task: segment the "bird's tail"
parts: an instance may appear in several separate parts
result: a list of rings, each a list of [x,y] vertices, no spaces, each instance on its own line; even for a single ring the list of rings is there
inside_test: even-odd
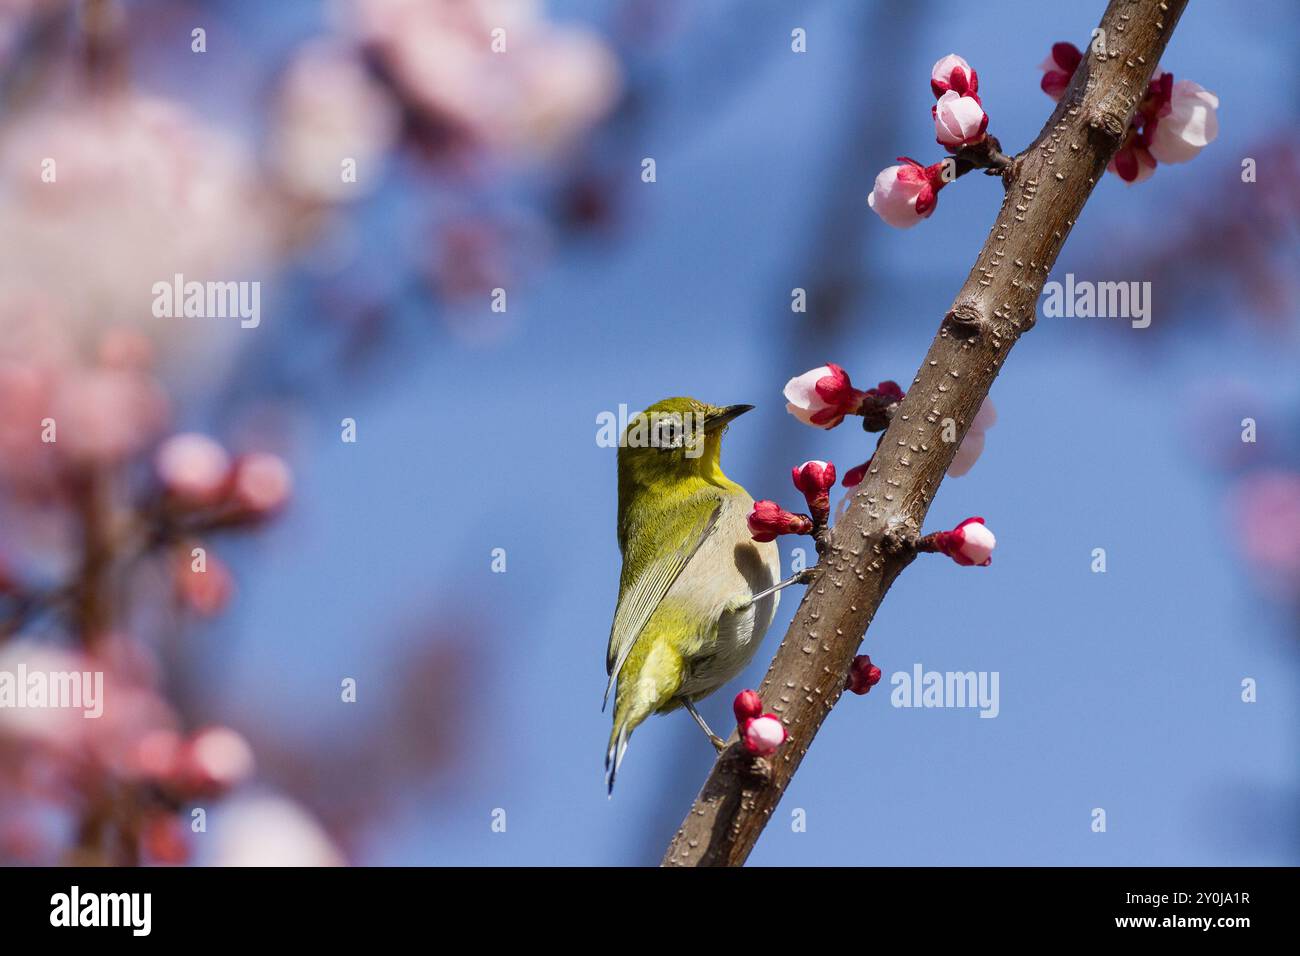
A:
[[[615,779],[626,751],[629,738],[634,730],[652,714],[670,702],[681,684],[683,665],[681,657],[668,646],[658,647],[645,661],[634,656],[620,672],[615,700],[613,724],[606,757],[607,786],[611,796]]]
[[[631,734],[654,710],[658,701],[637,699],[633,692],[616,699],[614,719],[605,762],[608,791],[611,797],[615,779],[625,754]]]
[[[612,796],[615,779],[627,748],[628,742],[632,728],[628,722],[616,722],[612,730],[605,762],[608,793]]]

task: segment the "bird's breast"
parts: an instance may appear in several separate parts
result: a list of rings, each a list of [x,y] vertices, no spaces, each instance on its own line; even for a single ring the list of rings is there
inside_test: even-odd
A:
[[[690,648],[686,656],[690,675],[682,692],[689,696],[703,696],[735,677],[749,663],[774,617],[780,594],[769,595],[751,604],[752,596],[770,587],[780,579],[780,554],[775,542],[754,542],[746,521],[754,503],[747,494],[728,495],[714,531],[669,593],[673,598],[688,601],[696,607],[706,623],[697,637],[698,646]]]

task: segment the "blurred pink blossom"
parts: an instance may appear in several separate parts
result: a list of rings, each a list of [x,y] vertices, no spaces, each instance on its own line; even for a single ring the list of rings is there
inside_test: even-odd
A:
[[[399,109],[383,86],[370,76],[362,60],[344,45],[317,40],[298,51],[287,70],[278,93],[271,147],[272,161],[285,184],[296,194],[314,200],[335,201],[363,195],[378,183],[384,153],[396,140],[400,123]],[[344,181],[342,161],[351,159],[356,165],[356,181]]]
[[[956,453],[948,471],[948,476],[959,477],[968,473],[982,453],[985,443],[985,432],[996,424],[997,418],[996,408],[991,399],[986,398],[982,404]]]
[[[189,551],[182,551],[176,556],[174,568],[177,597],[187,608],[204,617],[214,616],[226,607],[234,591],[234,580],[226,564],[208,550],[205,558],[204,571],[195,571]]]
[[[183,752],[183,772],[190,791],[201,793],[222,793],[247,780],[252,774],[254,767],[254,756],[251,748],[243,736],[228,727],[216,726],[198,731],[188,743]]]
[[[114,463],[140,450],[163,428],[168,416],[168,403],[160,388],[151,378],[131,372],[114,369],[92,368],[62,377],[57,383],[51,400],[50,413],[57,425],[57,447],[74,460],[85,463]]]
[[[212,834],[214,850],[211,858],[201,861],[218,866],[341,866],[346,862],[342,853],[321,827],[302,806],[286,798],[274,795],[251,795],[232,798],[222,807],[220,824]]]
[[[477,143],[513,151],[546,153],[560,148],[609,113],[621,91],[621,70],[614,56],[600,39],[582,27],[553,25],[542,18],[538,3],[524,0],[356,0],[354,21],[361,38],[376,53],[403,94],[426,116]],[[504,51],[494,52],[493,43],[505,42]],[[505,32],[494,39],[494,29]]]
[[[195,433],[182,433],[170,437],[161,445],[155,455],[155,467],[160,479],[167,490],[188,503],[209,504],[217,500],[226,486],[230,473],[230,459],[224,448],[217,442],[207,436]]]
[[[1269,587],[1286,598],[1300,594],[1300,473],[1273,469],[1251,473],[1239,481],[1231,496],[1231,511],[1240,536],[1241,546],[1247,558],[1265,573]]]
[[[239,141],[204,122],[177,103],[143,95],[119,93],[14,113],[0,145],[0,176],[8,187],[0,196],[0,302],[20,295],[49,297],[60,322],[79,342],[87,329],[125,326],[145,331],[158,342],[191,349],[211,363],[210,345],[219,323],[154,318],[152,285],[181,273],[202,281],[238,279],[266,254],[272,204],[266,202],[254,163]],[[11,326],[0,314],[0,337],[7,336]]]
[[[287,464],[277,455],[259,452],[244,456],[235,464],[234,493],[237,501],[244,507],[257,514],[266,514],[281,508],[288,500],[292,487],[292,474]]]

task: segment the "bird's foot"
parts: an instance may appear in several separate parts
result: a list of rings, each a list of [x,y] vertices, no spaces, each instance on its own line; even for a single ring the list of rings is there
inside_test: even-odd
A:
[[[726,748],[726,741],[714,733],[703,718],[698,712],[690,699],[684,697],[681,698],[683,705],[706,735],[715,748],[720,752]]]
[[[816,566],[801,570],[789,578],[753,595],[744,607],[747,607],[769,595],[793,585],[802,584],[806,585],[811,583],[816,579],[818,572]]]

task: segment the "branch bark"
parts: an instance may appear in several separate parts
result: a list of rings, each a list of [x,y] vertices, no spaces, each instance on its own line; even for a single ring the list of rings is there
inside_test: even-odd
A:
[[[1111,0],[1099,24],[1104,47],[1090,46],[1070,86],[1034,142],[1002,172],[1006,195],[995,223],[876,452],[874,461],[844,517],[833,527],[817,579],[806,594],[759,690],[765,704],[784,721],[791,737],[774,757],[756,760],[745,753],[734,733],[665,853],[663,866],[743,865],[830,710],[842,694],[850,664],[885,593],[915,554],[896,542],[920,533],[926,513],[963,437],[1015,342],[1035,323],[1038,294],[1083,207],[1118,147],[1187,0]],[[958,440],[947,444],[939,437],[945,418],[957,423]]]

